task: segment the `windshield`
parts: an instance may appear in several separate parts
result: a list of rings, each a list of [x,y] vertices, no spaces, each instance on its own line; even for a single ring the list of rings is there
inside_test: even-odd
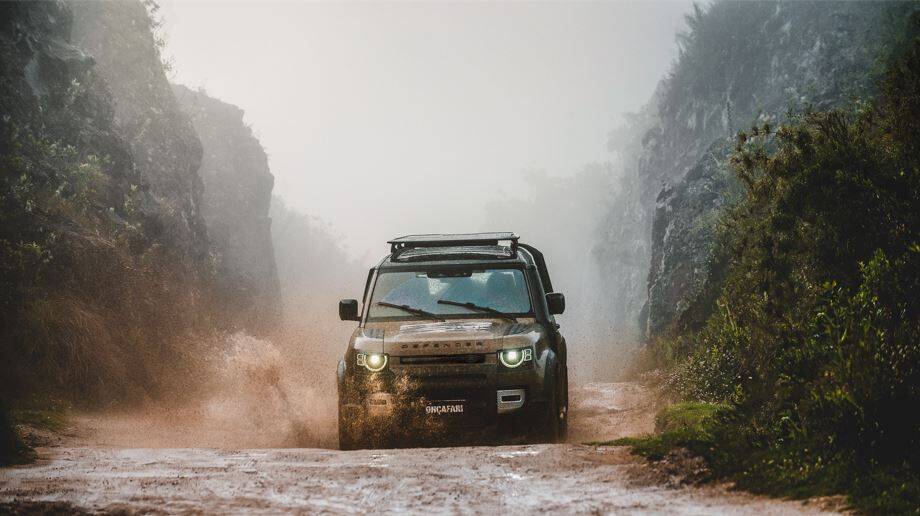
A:
[[[527,315],[532,311],[526,282],[522,271],[518,269],[487,269],[448,272],[438,271],[383,272],[378,276],[373,292],[369,309],[369,318],[424,318],[421,312],[441,316],[462,316],[491,317],[489,310],[512,315]]]

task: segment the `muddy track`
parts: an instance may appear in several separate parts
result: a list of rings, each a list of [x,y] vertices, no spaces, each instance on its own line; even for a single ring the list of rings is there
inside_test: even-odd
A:
[[[720,486],[693,487],[669,482],[623,448],[567,444],[352,451],[309,448],[239,449],[195,448],[128,448],[94,443],[91,435],[39,450],[41,458],[36,464],[0,470],[0,511],[45,509],[166,513],[199,512],[215,513],[260,512],[358,513],[375,512],[441,513],[446,512],[510,513],[514,514],[535,512],[574,513],[785,514],[822,512],[817,506],[798,502],[773,500],[730,491]],[[578,441],[648,431],[652,423],[650,402],[644,390],[633,384],[592,384],[573,393],[572,439]]]

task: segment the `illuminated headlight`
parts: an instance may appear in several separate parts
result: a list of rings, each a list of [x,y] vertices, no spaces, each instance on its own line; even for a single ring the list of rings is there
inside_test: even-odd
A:
[[[387,355],[379,353],[357,353],[357,365],[365,368],[372,372],[378,372],[384,369],[387,364]]]
[[[533,348],[523,348],[521,349],[510,349],[499,351],[499,360],[504,367],[511,368],[515,368],[520,366],[524,363],[533,359]]]

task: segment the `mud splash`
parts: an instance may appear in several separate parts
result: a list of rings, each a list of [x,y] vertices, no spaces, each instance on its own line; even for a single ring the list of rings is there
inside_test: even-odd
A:
[[[126,412],[95,414],[77,418],[78,444],[107,447],[244,449],[249,448],[337,448],[337,401],[334,382],[334,366],[322,361],[311,362],[303,345],[293,344],[301,339],[280,340],[280,344],[240,333],[228,337],[218,348],[226,350],[211,361],[211,367],[202,371],[202,387],[182,402],[151,402],[142,409]],[[655,400],[652,392],[636,384],[626,383],[589,383],[572,389],[570,393],[572,408],[568,442],[578,443],[649,433],[654,429]],[[425,434],[436,433],[438,429],[429,428]],[[415,436],[424,425],[416,425]]]
[[[593,382],[570,388],[570,397],[571,413],[569,423],[569,442],[575,443],[610,440],[624,437],[648,434],[654,431],[655,414],[657,410],[657,398],[656,391],[633,382],[617,382],[613,383]]]
[[[528,514],[727,514],[750,515],[824,514],[837,509],[809,502],[773,500],[730,490],[720,485],[694,486],[664,478],[626,448],[570,444],[367,450],[349,451],[306,449],[233,450],[194,448],[172,449],[127,449],[67,444],[40,450],[43,459],[31,466],[7,469],[0,478],[0,513],[24,510],[39,512],[55,509],[70,511],[184,514],[193,513],[295,513],[340,514],[395,513],[425,515],[447,513]],[[649,422],[635,416],[649,399],[640,385],[624,384],[589,384],[575,393],[577,426],[611,439],[627,429],[642,430]],[[239,352],[228,356],[227,364],[244,373],[223,380],[230,385],[266,395],[266,417],[286,406],[276,392],[287,380],[283,361],[280,368],[268,367],[271,349],[245,340]],[[217,396],[204,408],[217,412],[201,419],[212,424],[249,417],[245,405],[226,406]],[[209,429],[234,438],[253,438],[234,427]],[[290,420],[261,428],[291,436]],[[628,415],[630,421],[606,431],[598,425]],[[157,432],[158,428],[136,427],[134,437]],[[190,424],[184,429],[202,429]]]
[[[140,410],[80,417],[77,422],[83,440],[96,446],[174,448],[202,447],[227,449],[304,447],[331,448],[336,447],[335,426],[336,403],[326,383],[332,383],[309,368],[303,368],[301,360],[293,360],[273,343],[238,332],[228,337],[223,349],[227,352],[212,361],[212,367],[200,373],[205,376],[200,391],[184,402],[152,402]]]

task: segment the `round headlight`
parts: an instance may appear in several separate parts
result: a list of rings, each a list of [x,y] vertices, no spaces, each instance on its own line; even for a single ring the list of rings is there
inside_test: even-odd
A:
[[[384,369],[387,363],[387,355],[379,353],[369,353],[365,354],[358,354],[358,365],[363,366],[371,372],[378,372]]]
[[[514,349],[509,350],[502,350],[499,354],[499,361],[506,367],[511,368],[515,368],[521,365],[524,361],[525,354],[522,350]]]

